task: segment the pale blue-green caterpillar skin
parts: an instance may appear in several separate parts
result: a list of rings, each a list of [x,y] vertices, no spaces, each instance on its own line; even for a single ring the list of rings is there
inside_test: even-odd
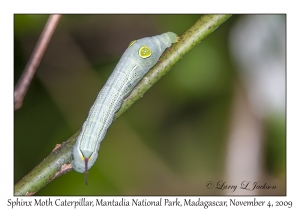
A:
[[[177,35],[172,32],[168,32],[157,36],[143,38],[131,43],[124,53],[110,76],[98,95],[93,105],[90,110],[87,118],[82,127],[82,130],[73,147],[72,156],[73,156],[72,167],[78,172],[83,173],[90,169],[96,161],[100,144],[113,120],[115,114],[120,107],[123,101],[137,84],[149,70],[149,69],[155,65],[164,51],[174,43],[179,41]],[[141,57],[140,53],[145,52],[141,48],[145,50],[146,56]],[[149,55],[149,50],[151,50]]]

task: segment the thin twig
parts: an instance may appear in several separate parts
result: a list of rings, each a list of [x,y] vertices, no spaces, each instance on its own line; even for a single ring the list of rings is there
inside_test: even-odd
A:
[[[53,34],[60,19],[61,15],[50,15],[41,35],[31,56],[15,89],[14,94],[14,109],[16,110],[20,108],[22,106],[24,98],[26,94],[33,77],[40,62],[41,58],[42,58],[50,40]]]

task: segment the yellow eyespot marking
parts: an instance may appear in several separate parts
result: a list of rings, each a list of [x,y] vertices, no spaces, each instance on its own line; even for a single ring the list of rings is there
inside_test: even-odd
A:
[[[145,58],[149,57],[150,55],[151,57],[152,52],[150,48],[146,46],[142,46],[139,50],[139,53],[140,57]]]
[[[134,41],[131,41],[128,47],[128,48],[132,46],[136,41],[137,40],[132,40]]]

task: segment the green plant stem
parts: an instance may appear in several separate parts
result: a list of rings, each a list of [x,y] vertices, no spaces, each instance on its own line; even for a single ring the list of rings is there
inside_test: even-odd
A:
[[[160,62],[157,63],[145,76],[124,101],[119,111],[115,115],[114,120],[121,116],[133,103],[143,96],[146,91],[172,68],[178,61],[196,45],[200,43],[204,38],[210,34],[232,15],[202,15],[189,29],[180,36],[180,41],[172,46],[169,50],[166,51]],[[64,170],[61,167],[65,164],[70,164],[72,158],[71,154],[72,148],[81,130],[80,128],[71,138],[69,138],[66,142],[62,143],[60,147],[52,152],[37,166],[16,184],[14,190],[14,195],[33,195],[43,187],[60,175],[65,173],[71,170],[70,165],[68,169]]]

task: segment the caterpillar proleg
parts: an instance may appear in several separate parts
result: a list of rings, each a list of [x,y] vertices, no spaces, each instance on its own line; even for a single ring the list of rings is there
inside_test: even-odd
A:
[[[113,120],[115,114],[120,107],[123,101],[137,84],[149,70],[152,67],[156,64],[159,58],[166,49],[172,45],[172,43],[178,42],[178,36],[172,32],[168,32],[156,36],[143,38],[138,40],[132,41],[129,46],[123,54],[115,68],[105,84],[99,93],[93,105],[90,110],[87,118],[82,127],[82,130],[77,139],[72,152],[73,157],[72,166],[76,171],[81,173],[85,172],[85,179],[87,185],[87,172],[92,167],[96,160],[100,146],[100,144]]]

